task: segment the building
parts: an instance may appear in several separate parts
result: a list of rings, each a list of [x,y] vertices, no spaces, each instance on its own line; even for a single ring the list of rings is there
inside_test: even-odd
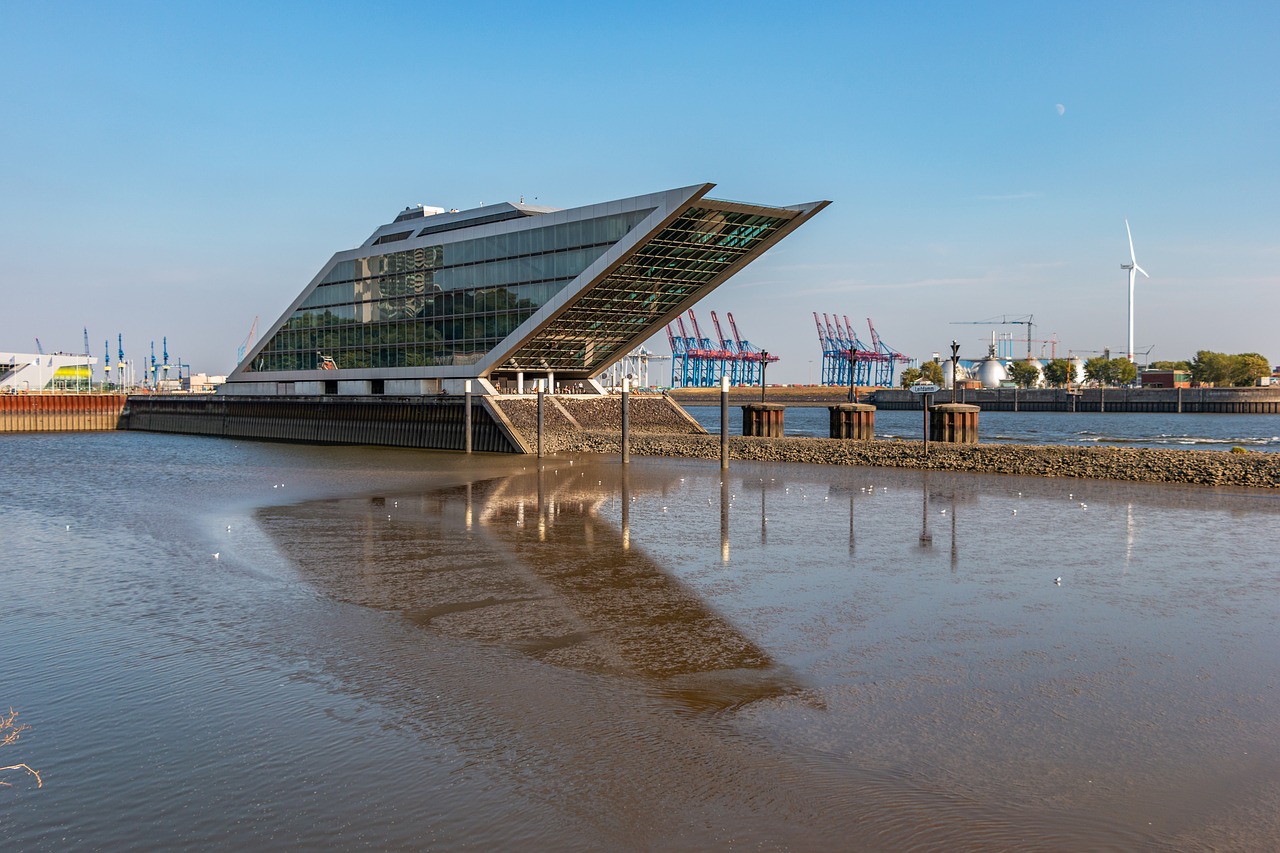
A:
[[[91,389],[92,370],[98,359],[87,355],[61,353],[43,354],[5,353],[0,353],[0,392],[13,393],[51,390],[62,391],[87,391]]]
[[[1139,385],[1145,388],[1191,388],[1191,375],[1188,371],[1157,369],[1148,369],[1140,372]]]
[[[360,247],[336,253],[232,372],[218,395],[300,396],[425,395],[462,392],[468,380],[476,393],[523,392],[537,379],[602,392],[597,377],[828,204],[826,200],[784,208],[706,198],[710,183],[566,210],[519,203],[503,203],[462,211],[415,205],[373,232]]]

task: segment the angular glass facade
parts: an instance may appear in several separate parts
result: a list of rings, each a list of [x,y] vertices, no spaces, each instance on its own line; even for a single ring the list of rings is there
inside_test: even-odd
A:
[[[754,251],[794,217],[708,209],[693,205],[582,295],[564,313],[514,353],[502,366],[505,370],[534,369],[598,373],[626,353],[637,334],[679,306],[695,299],[752,256]]]
[[[459,390],[463,379],[477,379],[492,393],[505,381],[552,375],[577,382],[595,377],[828,204],[824,201],[784,208],[708,199],[709,183],[565,210],[507,202],[466,211],[411,206],[377,230],[360,247],[338,252],[230,376],[222,391],[232,394],[419,394]]]
[[[644,210],[519,231],[491,237],[409,249],[338,262],[244,370],[248,372],[319,369],[327,358],[338,369],[461,365],[472,364],[496,346],[651,212]]]

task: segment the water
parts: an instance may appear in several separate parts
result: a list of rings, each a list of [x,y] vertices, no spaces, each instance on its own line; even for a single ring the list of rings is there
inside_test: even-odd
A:
[[[1280,580],[1270,535],[1280,500],[1273,492],[736,462],[723,486],[715,461],[634,459],[625,474],[615,458],[555,457],[540,472],[535,460],[364,448],[313,448],[122,432],[4,437],[0,484],[7,525],[0,575],[0,702],[33,728],[0,756],[41,770],[44,788],[10,772],[0,793],[0,843],[19,850],[212,848],[543,849],[1187,850],[1272,848],[1280,832]]]
[[[1089,446],[1120,446],[1218,450],[1229,450],[1234,446],[1263,451],[1280,451],[1280,415],[1252,414],[1075,413],[983,411],[980,416],[979,430],[981,442]],[[876,438],[920,440],[923,430],[923,416],[920,411],[882,410],[876,411]],[[786,435],[828,437],[830,416],[826,407],[787,407],[785,415]],[[720,432],[719,406],[686,406],[686,410],[714,435]],[[739,407],[730,407],[730,429],[741,430]]]

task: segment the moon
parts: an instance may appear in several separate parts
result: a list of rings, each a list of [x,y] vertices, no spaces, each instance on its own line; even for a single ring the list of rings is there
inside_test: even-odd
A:
[[[1065,112],[1065,106],[1061,103],[1059,103],[1054,106],[1061,117]]]

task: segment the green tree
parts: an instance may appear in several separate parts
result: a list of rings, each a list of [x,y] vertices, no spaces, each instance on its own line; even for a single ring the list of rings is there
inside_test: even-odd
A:
[[[1271,368],[1270,363],[1263,355],[1256,353],[1245,353],[1233,357],[1235,361],[1231,370],[1231,380],[1233,385],[1241,387],[1254,385],[1259,378],[1271,375]]]
[[[942,366],[940,363],[930,360],[922,363],[920,367],[922,377],[935,384],[941,387],[944,385],[944,375]]]
[[[1034,363],[1026,361],[1013,361],[1007,369],[1010,379],[1016,383],[1019,387],[1026,388],[1032,387],[1040,381],[1040,371]]]
[[[1191,364],[1192,379],[1196,384],[1207,385],[1225,385],[1230,383],[1230,374],[1229,357],[1222,353],[1202,350],[1197,352]]]
[[[1102,356],[1096,356],[1085,361],[1084,369],[1086,378],[1100,384],[1107,384],[1110,382],[1111,370],[1110,366],[1111,360]]]
[[[1166,370],[1186,372],[1190,372],[1191,368],[1191,363],[1185,360],[1181,361],[1164,360],[1152,362],[1149,367],[1155,370]]]
[[[1126,358],[1111,358],[1109,371],[1112,383],[1126,385],[1135,382],[1137,377],[1137,366]]]
[[[1048,362],[1044,367],[1044,376],[1047,383],[1053,386],[1065,386],[1069,378],[1074,381],[1069,360],[1065,358],[1057,358]]]
[[[908,388],[916,381],[922,378],[922,373],[921,368],[911,367],[904,370],[900,376],[900,384],[903,389]]]

